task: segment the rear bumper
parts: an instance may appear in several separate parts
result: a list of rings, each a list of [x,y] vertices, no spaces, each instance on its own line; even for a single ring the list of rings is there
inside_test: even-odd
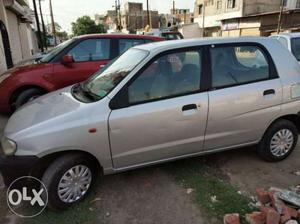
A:
[[[0,156],[0,172],[3,178],[5,186],[7,187],[15,180],[21,177],[25,176],[29,176],[38,161],[38,157],[32,156]]]

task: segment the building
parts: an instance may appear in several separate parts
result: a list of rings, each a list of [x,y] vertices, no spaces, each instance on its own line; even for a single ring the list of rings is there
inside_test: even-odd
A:
[[[175,18],[183,24],[188,24],[193,23],[193,13],[189,10],[191,9],[171,9],[171,14],[174,15]]]
[[[95,22],[97,25],[101,25],[99,24],[103,25],[105,22],[106,16],[105,15],[95,14]]]
[[[148,21],[147,11],[143,9],[143,3],[127,2],[125,2],[124,6],[121,13],[121,23],[124,31],[128,31],[130,33],[135,33],[139,30],[140,30],[144,29],[148,24],[151,28],[155,29],[159,29],[160,16],[158,12],[159,11],[151,10],[149,11],[150,17],[150,21]]]
[[[0,29],[1,33],[0,38],[0,74],[20,61],[33,55],[38,51],[37,40],[31,24],[33,22],[32,15],[32,11],[29,7],[27,1],[23,0],[4,0],[0,2]]]
[[[249,35],[260,35],[262,31],[256,29],[259,27],[257,17],[263,17],[267,20],[274,20],[267,23],[273,24],[276,23],[281,5],[281,0],[196,0],[194,12],[194,21],[199,24],[200,28],[205,27],[205,36],[226,36]],[[299,0],[286,0],[284,2],[286,10],[293,10],[299,7]],[[265,16],[269,14],[273,14],[273,16]]]

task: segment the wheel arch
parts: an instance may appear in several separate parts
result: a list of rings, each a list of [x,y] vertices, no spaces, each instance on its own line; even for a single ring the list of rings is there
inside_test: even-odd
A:
[[[97,169],[97,174],[99,175],[103,175],[103,168],[100,163],[100,162],[95,156],[88,152],[79,150],[69,150],[67,151],[55,152],[44,156],[43,158],[42,156],[34,166],[30,173],[31,175],[40,179],[41,179],[46,170],[50,165],[50,164],[58,158],[69,154],[82,154],[83,156],[87,156],[90,160],[92,162],[96,165]]]
[[[33,88],[39,89],[46,93],[50,92],[49,91],[47,88],[39,86],[40,85],[23,85],[25,86],[21,86],[15,89],[11,95],[11,96],[9,100],[9,104],[12,106],[15,102],[17,98],[20,94],[21,93],[26,90]]]

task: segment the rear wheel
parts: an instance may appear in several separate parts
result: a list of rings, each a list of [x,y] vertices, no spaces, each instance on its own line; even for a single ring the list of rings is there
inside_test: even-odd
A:
[[[292,122],[288,120],[280,119],[271,125],[263,137],[259,145],[258,152],[261,157],[265,160],[271,162],[275,162],[283,160],[289,156],[295,148],[297,144],[298,138],[298,132],[296,126]]]
[[[29,102],[45,94],[46,93],[42,90],[37,88],[32,88],[25,90],[20,93],[17,98],[14,105],[14,109],[18,109],[19,108],[28,102]]]
[[[88,157],[82,154],[68,154],[57,159],[52,163],[46,171],[43,176],[42,181],[45,185],[48,191],[48,207],[54,210],[64,210],[77,203],[85,199],[90,192],[93,185],[95,184],[97,167],[95,163]]]

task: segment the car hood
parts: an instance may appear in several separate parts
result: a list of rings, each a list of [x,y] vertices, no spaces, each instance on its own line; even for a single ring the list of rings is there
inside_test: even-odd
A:
[[[8,70],[4,73],[1,75],[16,75],[27,72],[30,74],[30,73],[32,70],[44,68],[44,67],[48,65],[46,64],[40,64],[34,63],[36,64],[23,65],[14,67]]]
[[[74,98],[71,93],[71,86],[63,89],[43,96],[25,105],[15,112],[9,120],[5,129],[5,135],[14,134],[25,130],[32,127],[36,127],[43,124],[47,123],[51,126],[51,121],[59,119],[59,118],[68,117],[68,119],[73,119],[69,115],[76,112],[83,104]]]

